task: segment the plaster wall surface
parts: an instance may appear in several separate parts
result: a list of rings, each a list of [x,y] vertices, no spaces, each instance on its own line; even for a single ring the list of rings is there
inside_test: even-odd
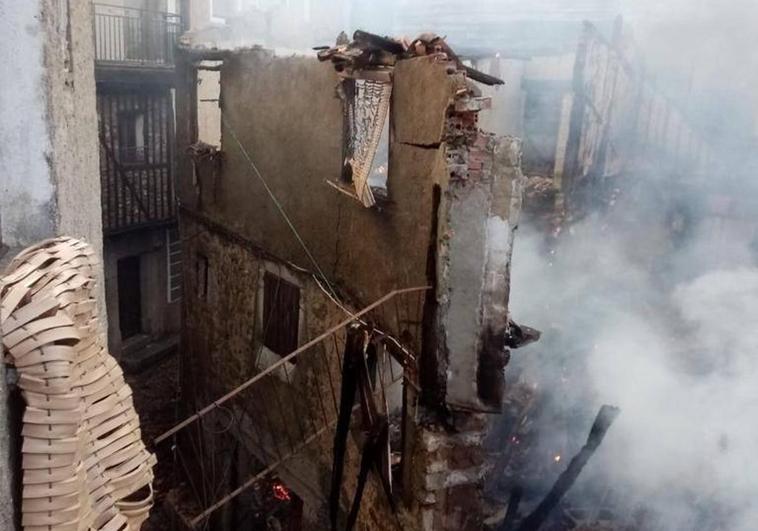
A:
[[[224,123],[222,130],[223,163],[219,175],[202,182],[204,213],[245,236],[276,256],[310,270],[318,270],[306,254],[242,152],[242,145],[325,275],[356,299],[368,304],[395,288],[427,285],[426,260],[433,220],[433,187],[446,178],[444,150],[440,144],[445,109],[451,97],[449,84],[429,84],[428,99],[442,104],[428,107],[437,113],[439,126],[432,133],[420,127],[391,142],[388,184],[389,204],[383,209],[366,209],[357,201],[329,186],[326,181],[340,181],[342,161],[342,105],[335,93],[338,80],[332,65],[301,57],[276,58],[263,50],[237,53],[225,61],[221,74]],[[396,83],[391,110],[394,123],[407,119],[418,107],[417,83],[444,72],[444,66],[423,60],[402,61],[416,65],[396,69]],[[198,205],[198,195],[188,160],[179,171],[181,202],[190,209]],[[182,131],[177,134],[181,145]]]
[[[102,254],[102,239],[95,97],[91,3],[83,1],[33,0],[26,1],[0,0],[0,61],[3,65],[5,85],[0,95],[0,207],[2,242],[12,248],[3,259],[8,261],[17,249],[51,236],[64,234],[85,240],[91,244],[98,254]],[[13,467],[7,464],[10,454],[19,450],[9,448],[5,371],[0,368],[0,476],[0,529],[14,529],[13,510],[9,489]],[[102,268],[98,272],[101,319],[105,320]]]
[[[56,205],[54,184],[50,169],[52,144],[50,136],[44,52],[45,40],[45,28],[42,18],[42,6],[40,1],[27,1],[1,0],[0,5],[0,60],[4,66],[5,89],[0,92],[0,113],[3,117],[0,127],[0,214],[2,218],[2,240],[11,247],[25,245],[50,235],[54,230]]]
[[[50,236],[63,234],[85,240],[102,257],[102,233],[94,70],[94,41],[92,33],[91,4],[87,2],[60,2],[56,0],[17,2],[3,0],[0,4],[0,58],[8,69],[8,85],[0,94],[0,111],[4,116],[0,129],[0,212],[4,242],[11,247],[23,247]],[[102,267],[98,273],[101,316],[105,320]]]
[[[511,137],[498,137],[479,132],[469,149],[469,180],[451,179],[444,210],[445,237],[442,245],[438,288],[442,300],[440,321],[441,345],[447,356],[447,401],[451,406],[467,410],[499,410],[504,390],[503,372],[506,362],[502,337],[507,331],[508,302],[510,279],[510,265],[514,232],[520,210],[520,189],[523,178],[520,171],[521,143]],[[473,170],[478,165],[484,170]]]
[[[448,222],[453,231],[449,243],[447,282],[449,286],[449,311],[443,315],[443,328],[449,357],[447,395],[448,402],[462,406],[471,406],[477,395],[476,363],[472,363],[471,354],[477,351],[482,320],[481,305],[481,284],[485,269],[487,254],[486,226],[491,197],[488,191],[479,187],[470,187],[461,190],[454,199],[455,205],[450,211]]]
[[[96,92],[94,72],[94,43],[91,4],[87,2],[44,0],[43,5],[45,32],[49,37],[46,42],[45,57],[48,119],[52,158],[50,172],[57,191],[57,209],[56,232],[85,240],[92,245],[98,255],[102,255],[101,199],[97,129]]]

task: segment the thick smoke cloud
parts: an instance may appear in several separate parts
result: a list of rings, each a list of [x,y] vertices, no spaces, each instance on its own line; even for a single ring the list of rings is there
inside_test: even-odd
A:
[[[551,395],[563,410],[546,412],[538,421],[553,424],[562,412],[580,426],[588,425],[601,402],[619,405],[623,411],[583,478],[584,487],[594,482],[624,493],[629,510],[641,505],[652,511],[646,529],[725,529],[743,531],[758,529],[758,467],[754,457],[758,442],[758,328],[758,269],[754,266],[749,242],[734,242],[727,248],[714,246],[713,233],[705,222],[685,245],[675,251],[658,256],[668,267],[653,270],[640,257],[655,255],[655,242],[648,242],[648,252],[640,252],[638,238],[631,246],[624,232],[594,218],[574,227],[550,250],[545,247],[545,237],[524,227],[516,239],[511,307],[516,320],[544,329],[543,341],[514,354],[513,369]],[[559,430],[552,441],[540,441],[543,446],[552,444],[557,452],[567,445]],[[714,248],[722,249],[718,261],[711,255]],[[544,433],[556,433],[554,426],[544,426]]]

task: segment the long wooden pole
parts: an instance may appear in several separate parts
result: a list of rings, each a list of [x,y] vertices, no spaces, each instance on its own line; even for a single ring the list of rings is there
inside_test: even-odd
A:
[[[531,514],[527,516],[517,529],[517,531],[538,531],[550,514],[573,484],[590,458],[601,443],[607,431],[620,412],[618,408],[607,405],[603,405],[596,417],[586,443],[580,451],[572,460],[565,471],[558,478],[550,491]]]

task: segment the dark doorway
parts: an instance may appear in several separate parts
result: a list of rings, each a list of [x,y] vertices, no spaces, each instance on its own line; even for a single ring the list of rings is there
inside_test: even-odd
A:
[[[140,256],[133,256],[118,260],[118,282],[119,312],[119,323],[122,340],[132,337],[142,332],[141,284],[140,261]]]

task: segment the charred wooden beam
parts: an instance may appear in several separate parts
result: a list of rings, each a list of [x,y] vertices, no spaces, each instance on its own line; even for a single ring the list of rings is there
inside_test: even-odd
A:
[[[560,475],[550,491],[531,514],[527,516],[517,529],[517,531],[536,531],[540,528],[547,518],[576,480],[584,467],[601,443],[611,425],[621,411],[616,407],[603,404],[594,422],[586,443],[576,456],[572,459],[565,471]]]
[[[199,48],[183,45],[177,46],[177,51],[190,61],[201,61],[205,60],[214,61],[224,60],[242,51],[243,50],[231,50],[212,48]]]
[[[503,85],[504,81],[498,78],[482,72],[471,67],[464,65],[464,67],[466,74],[469,78],[489,86],[498,85]]]
[[[349,426],[356,395],[358,391],[358,372],[365,343],[365,332],[357,325],[351,325],[347,330],[346,343],[343,358],[341,390],[338,419],[334,437],[333,452],[333,462],[329,503],[329,516],[332,531],[336,531],[340,504],[340,498],[349,431]]]
[[[359,41],[368,44],[369,46],[383,50],[393,54],[402,54],[405,50],[401,43],[392,39],[374,34],[361,30],[355,30],[353,37],[354,41]]]
[[[519,507],[523,493],[523,489],[517,485],[511,491],[509,498],[508,505],[504,519],[498,531],[510,531],[518,514]]]
[[[518,324],[509,318],[508,323],[508,331],[505,337],[505,344],[507,347],[516,349],[540,340],[541,335],[540,331],[530,327]]]

